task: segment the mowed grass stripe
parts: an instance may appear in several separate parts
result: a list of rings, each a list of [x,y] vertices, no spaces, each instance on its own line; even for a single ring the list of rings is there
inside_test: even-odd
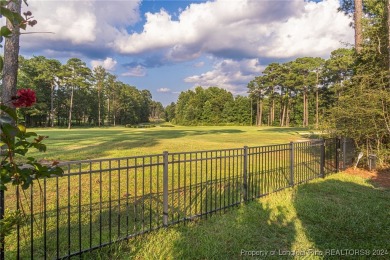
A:
[[[177,126],[173,128],[165,128],[161,127],[138,129],[120,127],[106,128],[84,128],[68,130],[66,129],[30,129],[41,135],[50,137],[44,141],[48,148],[46,153],[41,153],[32,150],[31,155],[40,159],[65,161],[104,158],[124,157],[142,155],[159,154],[164,151],[175,152],[182,152],[206,150],[214,150],[228,148],[240,148],[244,146],[257,146],[286,143],[300,139],[303,139],[303,135],[307,133],[307,129],[296,128],[257,127],[235,126],[223,126],[213,127],[207,126],[191,127]]]

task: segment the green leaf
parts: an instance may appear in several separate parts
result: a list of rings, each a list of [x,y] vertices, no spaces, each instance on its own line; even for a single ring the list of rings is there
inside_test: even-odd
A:
[[[46,145],[39,143],[33,143],[32,146],[37,149],[41,152],[45,152],[46,150]]]
[[[5,105],[1,104],[0,107],[1,110],[7,114],[14,120],[15,120],[16,122],[17,118],[16,110],[9,107]]]
[[[28,132],[24,134],[24,137],[27,138],[34,136],[38,136],[37,133],[33,132]]]
[[[25,156],[25,155],[28,151],[28,149],[16,149],[15,148],[14,153],[19,154],[23,156]]]
[[[19,130],[18,128],[10,124],[2,124],[1,127],[2,131],[8,136],[11,137],[15,137],[17,134]]]
[[[0,116],[0,124],[10,124],[12,123],[12,119],[8,116]]]
[[[2,6],[0,6],[0,13],[5,17],[10,20],[13,20],[14,13],[7,8]]]
[[[23,125],[22,124],[18,124],[17,126],[21,133],[24,133],[22,134],[26,133],[26,127]]]
[[[0,30],[0,36],[6,37],[10,37],[12,35],[12,31],[8,28],[6,26],[2,26]]]

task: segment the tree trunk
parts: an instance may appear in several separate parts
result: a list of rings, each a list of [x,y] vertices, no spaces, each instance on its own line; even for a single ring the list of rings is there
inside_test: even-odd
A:
[[[98,90],[98,125],[100,128],[101,124],[101,111],[100,96],[100,90]]]
[[[302,126],[305,127],[306,123],[306,93],[304,89],[303,96],[303,117]]]
[[[388,47],[387,45],[388,51],[388,83],[390,88],[390,0],[388,0],[387,3],[387,18],[388,40]]]
[[[272,101],[272,108],[271,112],[272,110],[271,119],[271,125],[275,124],[274,123],[275,117],[275,102],[273,98]]]
[[[306,104],[305,109],[306,107],[306,113],[305,111],[306,115],[305,116],[306,122],[305,126],[308,127],[309,123],[309,109],[308,96],[307,91],[305,91],[305,95],[306,99],[305,97]]]
[[[362,22],[361,22],[363,14],[363,7],[362,0],[354,0],[355,9],[354,12],[354,16],[355,36],[355,49],[357,53],[360,53],[362,48],[363,37],[362,36]]]
[[[286,117],[286,121],[285,126],[288,127],[289,127],[290,117],[290,99],[288,99],[287,102]]]
[[[256,126],[259,126],[259,98],[256,103]]]
[[[69,111],[68,127],[68,129],[71,129],[72,116],[73,100],[74,88],[72,85],[71,90],[70,104]]]
[[[54,83],[52,83],[51,88],[50,106],[50,123],[51,127],[54,127]]]
[[[2,103],[13,108],[12,102],[10,102],[13,96],[16,96],[17,77],[18,67],[19,45],[19,40],[20,30],[18,26],[13,26],[11,22],[7,18],[6,24],[8,28],[12,31],[12,36],[8,38],[5,38],[4,53],[4,62],[2,84],[3,84],[2,95]],[[11,11],[21,13],[21,0],[11,1],[8,5],[8,7]]]
[[[116,126],[116,113],[117,111],[115,107],[113,107],[113,125]],[[114,105],[115,103],[114,104],[115,100],[113,96],[112,104]]]
[[[282,127],[284,126],[285,114],[285,106],[284,102],[281,102],[281,111],[280,126]]]
[[[315,128],[318,129],[319,123],[319,92],[318,94],[319,90],[319,85],[318,87],[319,79],[319,73],[317,70],[316,75],[316,124]]]
[[[259,102],[260,102],[259,120],[259,126],[262,126],[262,114],[263,106],[261,98]]]
[[[250,126],[254,125],[253,124],[253,106],[252,102],[253,102],[251,97],[250,102],[250,109],[251,107],[250,112],[251,113],[250,116],[251,114],[250,119]]]
[[[267,126],[270,126],[270,113],[268,113],[267,120]]]
[[[111,125],[111,120],[110,115],[111,117],[110,112],[110,99],[108,96],[107,105],[107,115],[108,113],[107,120],[109,125]]]
[[[316,93],[316,124],[315,128],[318,129],[319,121],[319,97],[318,88],[317,86]]]

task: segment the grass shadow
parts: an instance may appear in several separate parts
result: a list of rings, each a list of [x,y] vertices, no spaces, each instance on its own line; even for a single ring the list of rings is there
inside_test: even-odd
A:
[[[257,131],[262,132],[279,133],[290,133],[290,131],[292,135],[294,135],[300,131],[308,131],[308,129],[307,128],[297,127],[268,127],[266,128],[260,129]]]
[[[390,208],[390,191],[385,191],[376,189],[364,183],[360,184],[332,179],[328,179],[320,182],[309,183],[298,187],[294,203],[298,217],[301,221],[308,238],[313,242],[318,249],[325,253],[332,249],[338,250],[355,249],[373,250],[384,249],[390,254],[390,247],[388,241],[390,241],[390,220],[389,216]],[[350,258],[356,258],[357,255],[350,254]],[[386,254],[384,258],[389,257]],[[325,258],[330,257],[325,255]]]
[[[172,240],[172,252],[169,254],[175,259],[188,259],[196,257],[196,259],[236,259],[240,258],[247,259],[251,259],[252,257],[250,252],[254,251],[259,252],[261,258],[267,255],[267,259],[273,259],[268,254],[275,249],[280,250],[289,250],[294,240],[295,234],[294,224],[286,218],[286,208],[282,206],[278,206],[276,210],[262,204],[258,201],[253,201],[247,205],[243,205],[234,211],[221,216],[217,215],[209,219],[205,222],[198,223],[196,228],[191,228],[192,225],[180,228],[179,239]],[[275,257],[278,260],[280,256]]]

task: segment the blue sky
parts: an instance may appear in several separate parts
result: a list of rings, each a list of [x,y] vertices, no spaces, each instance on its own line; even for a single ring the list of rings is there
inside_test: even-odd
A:
[[[311,1],[299,0],[215,0],[211,1],[163,0],[81,0],[77,1],[63,0],[28,0],[29,6],[23,10],[31,10],[38,22],[36,26],[27,30],[31,32],[50,32],[54,34],[35,34],[23,35],[21,41],[21,54],[28,57],[43,55],[49,58],[55,58],[64,63],[71,57],[81,58],[90,67],[101,65],[114,74],[122,81],[138,88],[150,90],[154,99],[166,105],[177,100],[179,93],[199,85],[204,87],[215,86],[224,88],[236,95],[245,95],[247,83],[262,72],[266,65],[272,62],[282,62],[305,56],[316,56],[327,58],[332,50],[353,42],[353,30],[349,27],[350,19],[337,11],[339,4],[338,0]]]

